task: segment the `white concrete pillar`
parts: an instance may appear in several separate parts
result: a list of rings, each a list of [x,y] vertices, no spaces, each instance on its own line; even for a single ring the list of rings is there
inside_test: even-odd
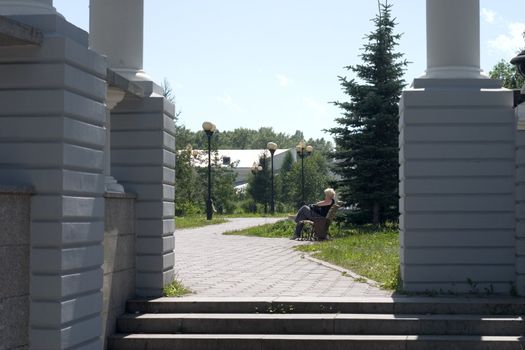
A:
[[[131,80],[152,80],[143,72],[143,25],[144,5],[143,0],[90,0],[90,47],[99,53],[107,56],[109,67]]]
[[[90,0],[90,48],[107,57],[109,68],[119,73],[130,80],[152,80],[143,73],[143,0]],[[124,192],[123,188],[111,175],[111,157],[110,153],[111,145],[111,137],[110,114],[106,124],[107,135],[106,140],[105,188],[107,192]],[[107,108],[110,112],[125,96],[120,93],[118,89],[108,88]]]
[[[480,9],[479,0],[426,0],[427,35],[427,65],[426,78],[448,79],[485,78],[481,73],[480,66]]]
[[[6,16],[11,15],[22,15],[45,14],[57,14],[56,10],[53,6],[53,0],[0,0],[0,15]]]

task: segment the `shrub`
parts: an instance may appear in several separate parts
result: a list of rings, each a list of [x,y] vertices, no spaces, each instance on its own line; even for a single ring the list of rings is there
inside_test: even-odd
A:
[[[184,202],[182,203],[176,203],[175,210],[175,215],[178,216],[188,216],[195,215],[203,213],[203,209],[193,203],[188,202]]]
[[[257,213],[257,204],[253,199],[249,199],[244,201],[241,203],[241,209],[246,213]]]

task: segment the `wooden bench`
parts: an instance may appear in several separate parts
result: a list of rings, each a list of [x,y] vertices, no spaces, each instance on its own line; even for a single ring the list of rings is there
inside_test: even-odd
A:
[[[329,210],[326,217],[321,217],[310,220],[302,220],[303,228],[301,232],[301,240],[323,240],[327,239],[328,234],[330,225],[334,220],[341,205],[335,202]]]

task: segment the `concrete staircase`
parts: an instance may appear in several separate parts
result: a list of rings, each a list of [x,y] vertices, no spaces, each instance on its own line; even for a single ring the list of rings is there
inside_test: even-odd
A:
[[[302,349],[364,349],[434,349],[488,350],[525,349],[525,321],[525,299],[439,298],[400,298],[346,298],[308,299],[302,298],[252,299],[232,299],[162,298],[148,301],[134,300],[127,302],[128,313],[118,319],[117,332],[109,341],[110,349],[116,350],[155,349]]]

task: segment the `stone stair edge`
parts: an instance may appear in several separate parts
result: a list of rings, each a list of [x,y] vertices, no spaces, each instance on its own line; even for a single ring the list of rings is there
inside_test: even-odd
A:
[[[205,303],[296,303],[309,303],[313,304],[332,303],[388,303],[392,304],[399,303],[432,303],[441,304],[445,303],[458,304],[521,304],[525,305],[525,298],[476,297],[411,297],[407,296],[395,297],[314,297],[279,297],[275,298],[253,297],[190,297],[163,297],[152,299],[141,299],[137,298],[128,300],[128,302],[135,303]]]
[[[383,320],[403,321],[410,320],[457,321],[500,321],[505,322],[514,321],[525,322],[523,316],[509,315],[488,315],[466,314],[391,314],[369,313],[304,313],[300,314],[288,313],[126,313],[118,318],[123,320],[174,319],[261,319],[270,320],[274,319],[287,320],[317,320],[328,319]]]
[[[134,299],[127,302],[126,310],[131,313],[137,312],[142,313],[247,313],[262,312],[285,313],[332,313],[336,312],[345,313],[422,314],[426,313],[433,314],[466,314],[489,315],[525,315],[525,299],[512,298],[508,299],[482,298],[406,298],[400,299],[382,298],[268,298],[179,298],[159,298],[155,299]]]
[[[430,340],[435,341],[490,341],[494,342],[503,341],[509,341],[525,343],[525,339],[521,336],[476,336],[454,335],[360,335],[328,335],[276,334],[167,334],[143,334],[139,333],[133,334],[118,333],[111,336],[112,339],[206,339],[273,339],[294,340],[298,339],[307,340],[330,340],[334,339],[349,340],[405,340],[414,341],[421,340],[426,341]]]

